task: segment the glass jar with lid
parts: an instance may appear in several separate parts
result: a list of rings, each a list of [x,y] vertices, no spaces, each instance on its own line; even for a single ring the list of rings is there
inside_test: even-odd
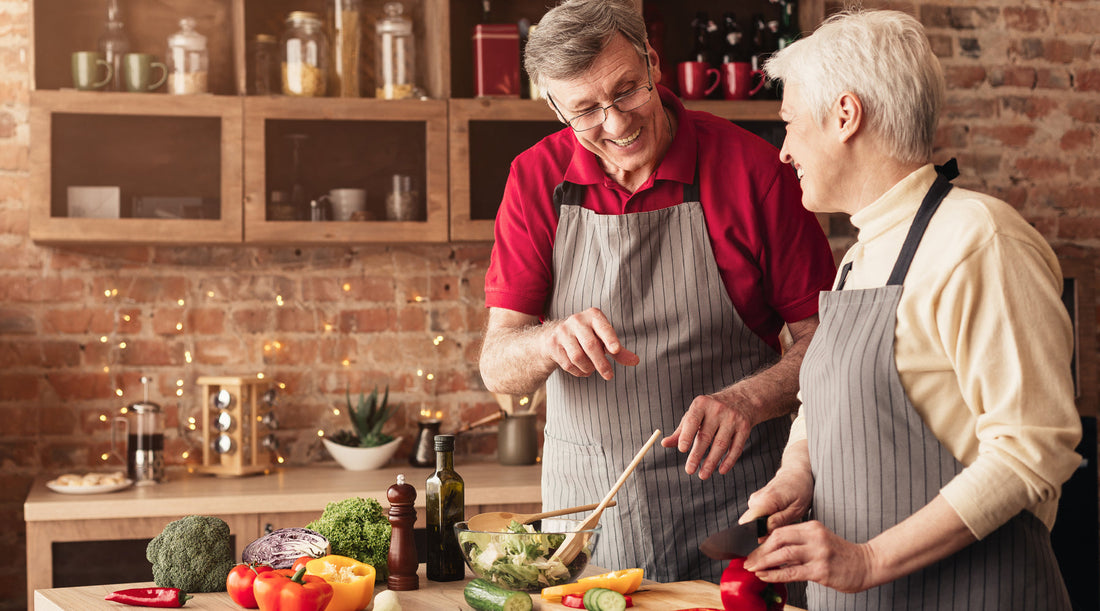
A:
[[[320,97],[326,95],[328,63],[328,40],[322,28],[322,21],[316,13],[304,11],[296,11],[289,14],[281,42],[282,62],[282,93],[289,96]]]
[[[208,89],[208,54],[206,37],[196,31],[196,19],[187,17],[179,21],[181,29],[168,38],[168,92],[172,94],[189,94],[206,93]]]
[[[376,23],[376,97],[382,99],[401,99],[414,97],[417,93],[415,81],[415,44],[412,21],[404,15],[404,6],[399,2],[387,2],[383,8],[385,16]]]

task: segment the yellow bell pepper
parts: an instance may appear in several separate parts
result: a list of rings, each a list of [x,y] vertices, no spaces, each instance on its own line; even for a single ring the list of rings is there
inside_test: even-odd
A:
[[[322,578],[332,586],[333,596],[325,611],[359,611],[365,609],[372,600],[376,575],[374,567],[351,558],[338,555],[327,555],[306,562],[306,573]]]
[[[603,588],[610,589],[625,595],[636,591],[640,585],[643,578],[643,568],[633,568],[582,578],[574,583],[544,588],[540,594],[543,599],[552,602],[559,602],[563,596],[571,594],[583,594],[588,590],[594,588]]]

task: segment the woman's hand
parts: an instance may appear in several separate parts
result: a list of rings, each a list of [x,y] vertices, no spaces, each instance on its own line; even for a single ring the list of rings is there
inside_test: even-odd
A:
[[[870,544],[855,544],[844,540],[816,520],[782,527],[769,534],[763,543],[746,558],[745,568],[754,572],[760,580],[771,582],[811,581],[842,592],[859,592],[880,584],[876,580],[876,561]]]
[[[808,512],[813,496],[813,477],[810,469],[806,441],[795,443],[785,450],[782,465],[769,483],[749,496],[747,511],[738,519],[741,524],[748,523],[762,516],[769,516],[768,525],[769,532],[782,526],[801,522]]]

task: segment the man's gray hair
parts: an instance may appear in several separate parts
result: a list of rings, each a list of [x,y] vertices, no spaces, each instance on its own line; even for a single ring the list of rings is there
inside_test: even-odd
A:
[[[944,100],[945,85],[942,67],[931,49],[922,25],[912,16],[898,11],[878,10],[840,12],[830,17],[810,36],[797,41],[770,57],[764,65],[764,70],[770,78],[797,85],[814,119],[821,123],[840,95],[845,92],[853,93],[861,99],[869,131],[882,139],[897,160],[909,163],[927,163],[931,158],[939,113]]]
[[[643,58],[646,53],[647,30],[643,19],[633,0],[567,0],[546,13],[528,39],[525,51],[524,66],[533,83],[545,94],[547,80],[569,80],[579,76],[588,70],[615,34],[622,34]]]

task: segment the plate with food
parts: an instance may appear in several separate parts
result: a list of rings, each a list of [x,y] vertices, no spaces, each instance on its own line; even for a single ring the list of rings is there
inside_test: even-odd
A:
[[[84,474],[68,473],[46,482],[46,486],[52,491],[65,494],[93,494],[114,492],[130,487],[134,481],[126,477],[125,473],[120,471],[108,473],[88,473]]]

